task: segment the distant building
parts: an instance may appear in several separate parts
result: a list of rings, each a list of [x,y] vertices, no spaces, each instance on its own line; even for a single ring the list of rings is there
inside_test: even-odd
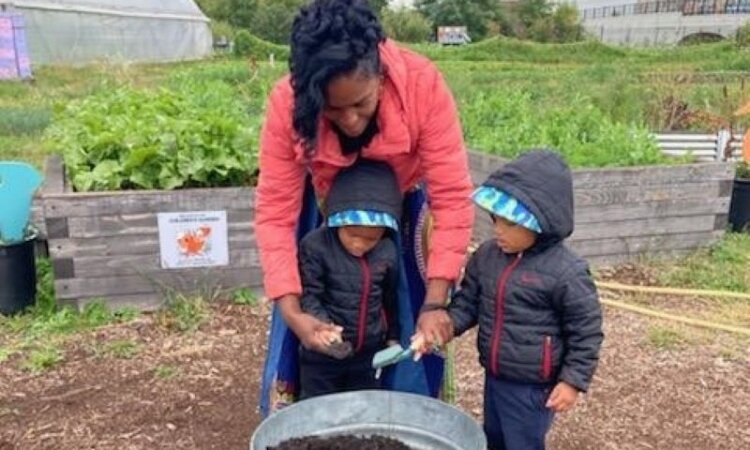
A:
[[[588,33],[607,43],[641,46],[670,45],[693,39],[706,40],[715,40],[733,37],[739,27],[750,20],[750,0],[574,0],[573,2],[578,8],[585,28]]]

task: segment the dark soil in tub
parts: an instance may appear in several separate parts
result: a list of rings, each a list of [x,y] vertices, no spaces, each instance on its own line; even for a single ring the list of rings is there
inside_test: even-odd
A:
[[[277,446],[269,447],[266,450],[371,450],[412,450],[411,448],[398,440],[382,436],[359,437],[348,435],[325,437],[310,437],[296,438],[285,441]]]

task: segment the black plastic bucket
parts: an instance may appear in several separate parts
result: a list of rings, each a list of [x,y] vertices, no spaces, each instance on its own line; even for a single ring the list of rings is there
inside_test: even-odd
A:
[[[750,232],[750,179],[745,178],[743,179],[735,179],[734,183],[729,215],[729,221],[732,226],[733,231],[740,232]]]
[[[9,245],[0,245],[0,314],[8,315],[16,313],[33,304],[36,296],[36,285],[35,238],[31,238],[23,242]]]

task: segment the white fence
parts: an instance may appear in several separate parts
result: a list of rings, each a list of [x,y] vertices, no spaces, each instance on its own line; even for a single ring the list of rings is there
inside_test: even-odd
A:
[[[741,157],[743,141],[743,134],[737,133],[733,134],[726,130],[721,130],[717,133],[713,134],[686,133],[684,132],[654,134],[660,148],[665,155],[676,157],[691,157],[695,160],[701,162],[716,161],[739,160]]]

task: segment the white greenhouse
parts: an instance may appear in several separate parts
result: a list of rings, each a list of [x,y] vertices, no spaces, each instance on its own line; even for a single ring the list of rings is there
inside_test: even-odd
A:
[[[0,0],[0,14],[21,16],[30,60],[32,65],[61,63],[68,64],[84,64],[97,61],[132,62],[193,60],[209,56],[212,50],[212,37],[208,19],[193,0]]]

